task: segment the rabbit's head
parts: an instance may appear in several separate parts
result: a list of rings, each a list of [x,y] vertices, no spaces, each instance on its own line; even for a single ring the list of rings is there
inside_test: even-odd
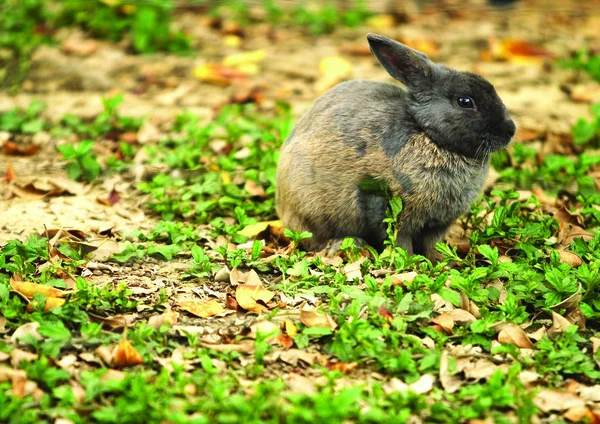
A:
[[[371,50],[390,75],[404,84],[409,92],[407,112],[413,118],[417,128],[441,147],[468,157],[486,158],[490,154],[505,147],[511,140],[516,130],[516,126],[494,88],[487,80],[475,74],[455,70],[432,62],[424,54],[388,38],[370,33],[367,37]]]

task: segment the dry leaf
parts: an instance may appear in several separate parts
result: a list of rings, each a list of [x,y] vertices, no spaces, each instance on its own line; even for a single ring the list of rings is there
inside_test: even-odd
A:
[[[280,220],[276,220],[274,221],[258,222],[258,223],[246,226],[246,227],[238,232],[238,234],[251,238],[256,236],[270,229],[270,227],[276,227],[281,228],[282,224]]]
[[[507,324],[503,326],[498,335],[498,341],[501,343],[512,344],[522,348],[532,349],[533,345],[522,328],[515,324]]]
[[[361,282],[363,278],[361,270],[361,265],[364,261],[364,256],[363,259],[349,264],[343,267],[342,272],[346,277],[348,281],[353,281],[357,279]]]
[[[337,329],[337,325],[333,319],[328,315],[324,313],[320,313],[313,309],[305,309],[300,310],[300,321],[307,327],[324,327],[333,330]]]
[[[254,197],[265,198],[266,194],[264,188],[254,181],[252,180],[247,180],[244,186],[244,188],[250,195]]]
[[[266,304],[274,297],[275,293],[266,289],[261,285],[240,284],[236,288],[235,298],[240,307],[248,311],[255,312],[266,312],[269,308]]]
[[[549,333],[550,334],[562,332],[564,331],[573,324],[569,320],[553,311],[552,313],[553,321],[552,327],[550,328]]]
[[[199,80],[215,84],[223,85],[227,85],[246,79],[246,74],[243,73],[231,67],[219,64],[211,63],[208,63],[201,65],[194,69],[194,76]]]
[[[297,328],[295,324],[291,321],[287,319],[282,323],[282,327],[286,334],[290,336],[291,337],[295,337],[297,334]]]
[[[514,63],[526,63],[537,62],[541,60],[551,59],[555,56],[543,47],[536,45],[527,41],[513,38],[508,38],[499,42],[494,39],[490,40],[490,47],[493,58],[510,61]]]
[[[434,323],[438,324],[446,333],[451,334],[454,326],[454,321],[448,313],[443,313],[431,320]]]
[[[43,338],[37,331],[41,323],[34,321],[22,325],[16,329],[14,333],[10,337],[11,343],[15,344],[22,338],[27,336],[31,336],[38,340],[42,340]]]
[[[566,263],[570,265],[572,267],[578,267],[583,264],[582,258],[578,255],[572,252],[564,250],[559,250],[560,260],[562,263]]]
[[[171,327],[177,323],[179,314],[171,309],[168,308],[163,311],[163,313],[159,315],[155,315],[151,316],[148,320],[148,325],[156,329],[158,329],[167,323]]]
[[[440,360],[440,365],[439,376],[440,382],[445,391],[449,393],[454,393],[459,389],[462,384],[462,380],[458,376],[450,374],[449,369],[449,357],[448,352],[444,350],[441,355]]]
[[[576,395],[570,392],[553,389],[541,389],[536,395],[533,401],[536,406],[542,411],[547,413],[551,411],[564,411],[573,408],[585,406],[585,401]]]
[[[221,304],[213,300],[207,301],[187,301],[179,302],[178,305],[180,308],[198,317],[205,318],[224,313],[226,311]]]
[[[316,83],[316,90],[319,92],[323,92],[340,82],[350,77],[353,69],[352,64],[347,60],[339,56],[334,56],[330,57],[326,57],[321,60],[319,64],[319,69],[321,76]]]
[[[112,363],[116,366],[121,368],[138,365],[144,362],[142,357],[133,346],[127,339],[123,339],[112,351]]]
[[[20,281],[13,277],[10,280],[10,285],[13,290],[21,294],[27,298],[31,299],[37,294],[41,294],[48,298],[58,298],[64,296],[66,293],[62,290],[57,288],[42,284]]]
[[[418,273],[413,271],[412,271],[404,273],[391,275],[392,283],[394,285],[398,285],[402,286],[406,283],[412,283],[414,280],[418,275]]]
[[[41,146],[34,144],[21,145],[11,141],[5,141],[2,145],[2,153],[12,156],[31,156],[38,152],[41,148]]]

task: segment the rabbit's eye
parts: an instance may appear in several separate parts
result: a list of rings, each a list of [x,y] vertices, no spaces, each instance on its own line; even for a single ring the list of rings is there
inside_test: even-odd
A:
[[[475,107],[474,102],[471,98],[467,97],[460,97],[457,99],[457,103],[459,107],[467,109],[471,109]]]

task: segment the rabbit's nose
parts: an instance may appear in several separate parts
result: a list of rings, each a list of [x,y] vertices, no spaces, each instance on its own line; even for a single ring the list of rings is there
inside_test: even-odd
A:
[[[506,134],[508,138],[512,138],[515,135],[516,131],[516,126],[513,120],[509,118],[507,119],[506,119],[504,127],[505,129]]]

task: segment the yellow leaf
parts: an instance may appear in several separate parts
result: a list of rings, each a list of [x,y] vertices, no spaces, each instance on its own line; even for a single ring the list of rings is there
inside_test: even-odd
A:
[[[319,70],[321,74],[325,77],[335,79],[345,78],[345,77],[349,76],[352,71],[353,67],[351,63],[343,57],[337,56],[330,57],[326,57],[322,59],[319,65]]]
[[[225,57],[222,63],[227,66],[238,67],[248,64],[257,64],[262,62],[266,57],[267,53],[265,49],[259,49],[257,50],[233,54]]]
[[[213,300],[209,301],[185,301],[179,303],[179,307],[188,312],[199,317],[204,318],[210,317],[216,315],[226,312],[222,305]]]
[[[275,293],[266,289],[261,285],[253,285],[241,284],[237,286],[235,296],[239,306],[246,310],[254,312],[266,312],[268,309],[265,305],[274,297]]]
[[[366,25],[368,27],[371,29],[387,29],[391,28],[395,26],[395,20],[394,16],[387,14],[381,14],[372,17],[367,20]]]
[[[240,47],[242,39],[239,36],[235,35],[227,35],[223,37],[223,44],[228,47],[232,47],[236,48]]]
[[[47,311],[55,307],[59,307],[65,304],[65,299],[52,297],[47,297],[45,303],[44,310]],[[27,311],[32,313],[34,308],[32,303],[27,304]]]
[[[246,227],[238,232],[238,234],[248,237],[253,237],[261,233],[266,230],[269,226],[273,227],[277,227],[281,228],[282,224],[280,220],[271,221],[259,222],[258,223],[246,226]]]
[[[118,367],[125,367],[137,365],[143,363],[143,358],[131,344],[127,339],[123,339],[113,350],[113,364]]]
[[[13,290],[23,295],[29,299],[33,298],[35,294],[41,294],[48,298],[56,298],[61,297],[65,295],[65,291],[53,287],[42,284],[19,281],[15,279],[11,278],[10,281],[10,285]]]

